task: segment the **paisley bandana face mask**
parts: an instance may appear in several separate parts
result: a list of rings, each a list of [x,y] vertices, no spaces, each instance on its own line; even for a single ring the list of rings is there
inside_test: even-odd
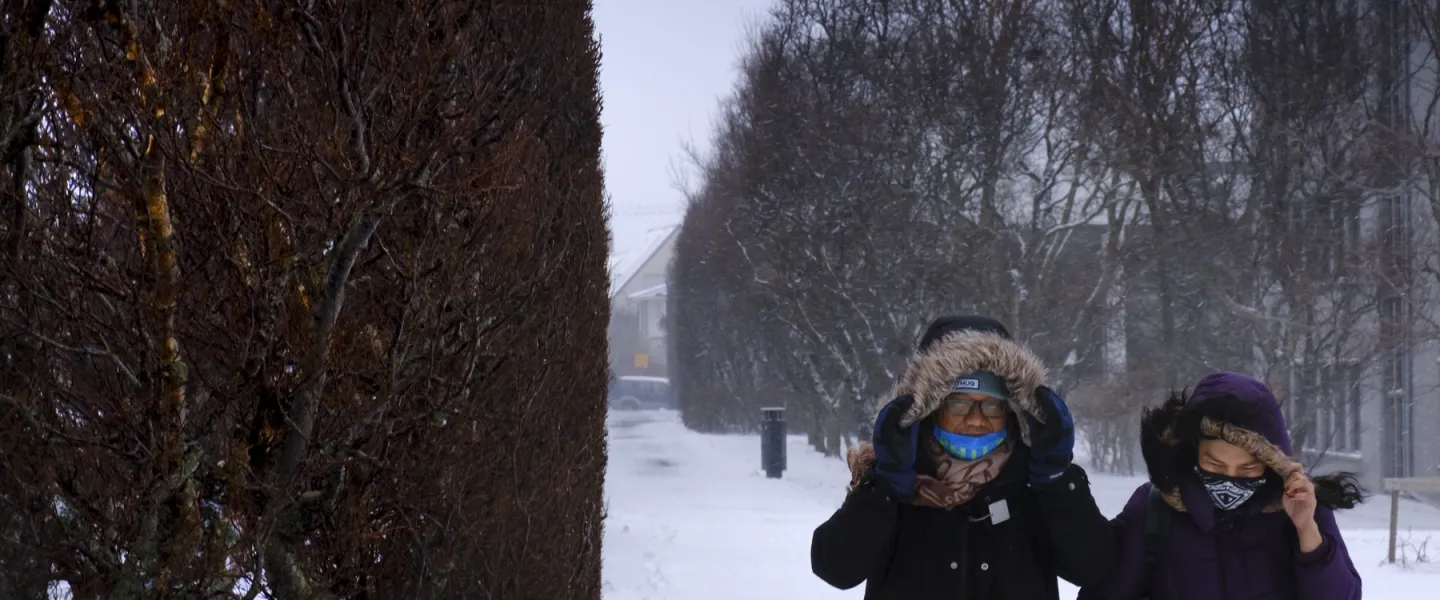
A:
[[[1195,471],[1215,506],[1222,511],[1227,511],[1239,507],[1249,500],[1267,482],[1267,475],[1247,478],[1239,477],[1232,477],[1203,470],[1196,466]]]
[[[976,460],[989,454],[1001,446],[1007,437],[1004,429],[993,433],[981,436],[971,436],[952,433],[944,430],[937,425],[934,428],[934,437],[947,454],[957,459],[964,460]]]

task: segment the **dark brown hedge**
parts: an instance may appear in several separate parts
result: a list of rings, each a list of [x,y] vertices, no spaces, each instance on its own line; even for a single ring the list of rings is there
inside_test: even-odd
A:
[[[99,2],[10,2],[0,9],[0,465],[0,598],[42,598],[53,582],[68,582],[76,599],[241,597],[261,572],[271,598],[599,598],[607,302],[596,45],[588,2],[343,1]]]

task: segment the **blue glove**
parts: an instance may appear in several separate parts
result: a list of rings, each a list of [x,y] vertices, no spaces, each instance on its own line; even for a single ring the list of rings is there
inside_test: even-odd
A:
[[[1031,483],[1047,483],[1059,478],[1071,466],[1075,441],[1073,419],[1063,399],[1047,387],[1041,386],[1035,392],[1034,399],[1045,416],[1045,423],[1041,423],[1032,415],[1025,415],[1030,426],[1031,452],[1029,463],[1029,475]]]
[[[914,403],[913,396],[905,395],[891,401],[878,414],[872,432],[872,438],[876,459],[874,470],[875,481],[881,489],[899,500],[908,500],[913,497],[916,485],[915,465],[920,429],[917,422],[907,427],[900,427],[901,419]]]

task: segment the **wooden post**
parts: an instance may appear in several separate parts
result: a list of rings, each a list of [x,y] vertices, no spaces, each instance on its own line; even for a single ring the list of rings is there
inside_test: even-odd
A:
[[[1405,491],[1419,493],[1427,493],[1440,494],[1440,477],[1422,477],[1420,478],[1388,478],[1382,479],[1383,489],[1391,494],[1391,504],[1389,530],[1389,540],[1388,563],[1396,563],[1396,555],[1399,503],[1400,492]]]
[[[1389,564],[1394,564],[1396,560],[1397,526],[1399,502],[1399,491],[1392,489],[1390,493],[1391,499],[1389,529],[1388,560]]]

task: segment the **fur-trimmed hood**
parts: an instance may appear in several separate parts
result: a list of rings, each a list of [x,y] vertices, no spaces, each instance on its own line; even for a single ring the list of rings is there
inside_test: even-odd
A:
[[[1265,384],[1247,374],[1220,372],[1204,377],[1190,394],[1182,392],[1174,394],[1160,407],[1146,410],[1141,418],[1141,448],[1151,483],[1164,493],[1167,503],[1178,510],[1185,510],[1184,487],[1195,488],[1193,470],[1198,463],[1198,442],[1208,438],[1220,439],[1246,450],[1278,476],[1281,485],[1296,473],[1304,474],[1302,465],[1291,457],[1291,442],[1279,401]],[[1311,479],[1316,485],[1317,500],[1333,508],[1349,508],[1360,500],[1360,491],[1349,473]],[[1263,507],[1267,511],[1279,510],[1279,498],[1274,498],[1274,505]]]
[[[1035,390],[1044,383],[1048,372],[1042,361],[1026,347],[1000,334],[988,331],[963,330],[950,333],[916,353],[888,395],[879,399],[875,407],[876,413],[894,398],[910,394],[915,400],[911,410],[902,418],[901,425],[907,426],[925,418],[940,408],[958,376],[977,370],[990,371],[1004,380],[1011,394],[1009,406],[1017,416],[1032,415],[1043,422],[1044,416],[1034,399]],[[1031,441],[1027,419],[1017,418],[1023,442],[1028,445]]]
[[[1278,400],[1264,384],[1247,375],[1236,373],[1217,373],[1204,377],[1191,394],[1174,394],[1159,408],[1146,410],[1141,421],[1141,448],[1151,482],[1162,491],[1173,492],[1197,463],[1197,444],[1204,438],[1219,438],[1245,449],[1283,478],[1298,469],[1299,465],[1289,457],[1290,442]]]

